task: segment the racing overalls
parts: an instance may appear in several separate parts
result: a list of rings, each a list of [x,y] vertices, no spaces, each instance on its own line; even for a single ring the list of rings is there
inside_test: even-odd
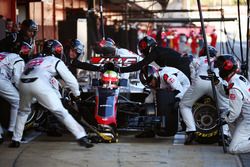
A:
[[[46,57],[40,57],[33,59],[26,64],[24,71],[21,77],[19,86],[20,88],[20,105],[15,128],[12,140],[16,141],[20,141],[22,137],[25,123],[29,114],[31,110],[31,102],[32,98],[36,98],[39,103],[46,108],[52,112],[66,127],[77,139],[86,136],[86,133],[82,126],[75,121],[75,120],[68,112],[63,106],[61,101],[50,82],[52,78],[58,75],[63,79],[65,83],[71,90],[75,97],[80,95],[78,83],[76,79],[63,62],[59,59],[51,56]]]
[[[0,96],[4,98],[7,102],[8,101],[11,107],[10,110],[10,120],[9,124],[8,131],[13,132],[15,126],[16,120],[19,104],[19,94],[18,90],[19,80],[24,68],[24,62],[22,58],[18,55],[13,53],[1,52],[0,53]],[[2,128],[0,125],[0,136],[1,138],[1,133],[3,133]]]
[[[179,70],[173,67],[165,67],[159,70],[160,82],[160,88],[163,89],[170,89],[168,90],[173,91],[177,90],[180,93],[177,93],[175,97],[181,99],[186,91],[190,85],[190,81],[189,80],[185,74]],[[153,101],[154,93],[156,92],[152,91],[148,97],[145,100],[146,103],[152,103]]]
[[[194,59],[193,60],[190,64],[191,77],[192,83],[190,87],[188,88],[180,102],[180,111],[184,122],[185,122],[186,126],[186,130],[187,132],[191,132],[196,131],[196,128],[194,118],[192,112],[192,107],[196,101],[205,95],[210,95],[208,96],[213,97],[213,93],[210,79],[205,79],[201,76],[208,76],[207,69],[208,71],[208,63],[206,55],[201,57],[198,57]],[[220,112],[226,112],[228,108],[228,100],[227,96],[224,91],[222,83],[216,86],[217,97],[219,109],[222,111]],[[216,68],[215,67],[214,71],[217,75],[218,77],[218,69]],[[211,58],[211,62],[213,65],[214,59],[215,58]],[[225,133],[229,131],[225,129]]]
[[[250,152],[250,120],[250,84],[249,82],[246,78],[241,75],[236,74],[228,81],[229,97],[229,113],[227,117],[225,118],[226,122],[230,125],[235,125],[235,129],[233,131],[232,140],[229,146],[229,152],[234,153],[245,153]]]

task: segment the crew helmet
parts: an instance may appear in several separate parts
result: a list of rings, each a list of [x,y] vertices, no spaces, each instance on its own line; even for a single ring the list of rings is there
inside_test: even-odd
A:
[[[216,57],[217,53],[216,47],[215,49],[214,47],[209,45],[208,48],[209,53],[210,57]],[[199,56],[201,57],[202,56],[206,56],[207,55],[206,46],[202,46],[204,47],[199,51]]]
[[[43,53],[47,55],[53,55],[58,58],[62,59],[63,55],[63,46],[58,40],[54,40],[50,39],[51,40],[46,40],[43,45]]]
[[[32,45],[31,45],[26,42],[22,42],[20,46],[19,56],[20,54],[20,56],[25,62],[26,64],[31,58],[31,56],[33,48]]]
[[[76,39],[72,39],[70,45],[70,46],[76,53],[78,58],[80,55],[84,55],[84,46],[81,42],[80,40]]]
[[[97,54],[100,54],[109,55],[113,56],[115,53],[116,48],[115,43],[111,38],[106,38],[108,39],[104,39],[98,42],[97,43],[94,49]]]
[[[140,56],[142,54],[146,57],[148,56],[152,49],[153,48],[156,46],[157,46],[157,42],[156,41],[153,37],[149,36],[146,36],[144,37],[139,41],[138,46],[139,50],[140,54],[139,52]]]
[[[158,88],[160,85],[160,78],[158,70],[153,66],[151,65],[146,65],[148,66],[144,66],[141,70],[139,74],[139,76],[141,83],[147,87],[154,88]]]
[[[218,56],[216,60],[216,64],[219,70],[219,75],[221,78],[226,80],[228,78],[230,74],[234,72],[236,73],[239,67],[238,65],[240,64],[238,62],[233,55],[229,54],[221,54],[223,55]]]
[[[34,21],[30,19],[28,19],[24,20],[21,24],[21,31],[26,34],[27,34],[28,31],[33,32],[34,32],[34,38],[36,35],[38,30],[38,26]]]

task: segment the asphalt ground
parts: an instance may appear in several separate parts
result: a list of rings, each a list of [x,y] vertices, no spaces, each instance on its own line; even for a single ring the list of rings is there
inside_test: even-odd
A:
[[[183,145],[184,139],[184,135],[180,133],[174,137],[160,137],[139,139],[134,137],[133,135],[120,135],[118,143],[101,143],[95,144],[95,147],[88,149],[84,147],[80,147],[75,141],[71,134],[65,134],[61,137],[49,137],[45,134],[41,133],[33,132],[25,137],[26,142],[21,144],[21,147],[16,149],[8,148],[9,141],[5,141],[0,147],[0,167],[71,167],[236,167],[249,166],[250,158],[248,154],[240,156],[229,154],[224,154],[222,148],[216,144],[208,145],[204,145],[196,144],[188,146]]]

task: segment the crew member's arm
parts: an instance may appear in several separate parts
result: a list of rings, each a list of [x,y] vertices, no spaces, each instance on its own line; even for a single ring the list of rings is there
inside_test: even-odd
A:
[[[97,66],[86,62],[82,62],[78,60],[74,60],[71,65],[75,67],[76,68],[82,69],[90,71],[100,71],[100,66]]]
[[[14,63],[13,70],[13,76],[12,81],[15,86],[18,90],[19,87],[19,84],[20,78],[22,74],[22,73],[24,70],[25,63],[24,62],[22,59],[18,59],[20,60],[16,60]]]
[[[181,99],[182,99],[182,98],[184,94],[184,90],[181,84],[178,79],[175,75],[170,75],[164,74],[164,81],[168,84],[170,85],[173,90],[177,90],[180,92],[174,97]]]
[[[136,63],[126,67],[120,67],[120,69],[119,73],[124,73],[136,71],[140,70],[142,67],[149,64],[155,60],[157,55],[156,53],[151,52],[150,55],[149,55],[142,60]]]
[[[60,76],[65,82],[66,85],[69,86],[70,89],[75,97],[79,96],[80,94],[79,88],[79,84],[78,84],[77,80],[69,70],[65,64],[60,60],[56,63],[56,67],[55,67]]]

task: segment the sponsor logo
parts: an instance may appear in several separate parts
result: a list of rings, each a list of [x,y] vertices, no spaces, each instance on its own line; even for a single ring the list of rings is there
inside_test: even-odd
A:
[[[132,64],[137,62],[137,58],[135,57],[116,57],[112,58],[96,57],[92,57],[90,61],[92,62],[90,63],[97,64],[103,64],[107,62],[114,62],[118,64],[125,65],[127,65]]]

